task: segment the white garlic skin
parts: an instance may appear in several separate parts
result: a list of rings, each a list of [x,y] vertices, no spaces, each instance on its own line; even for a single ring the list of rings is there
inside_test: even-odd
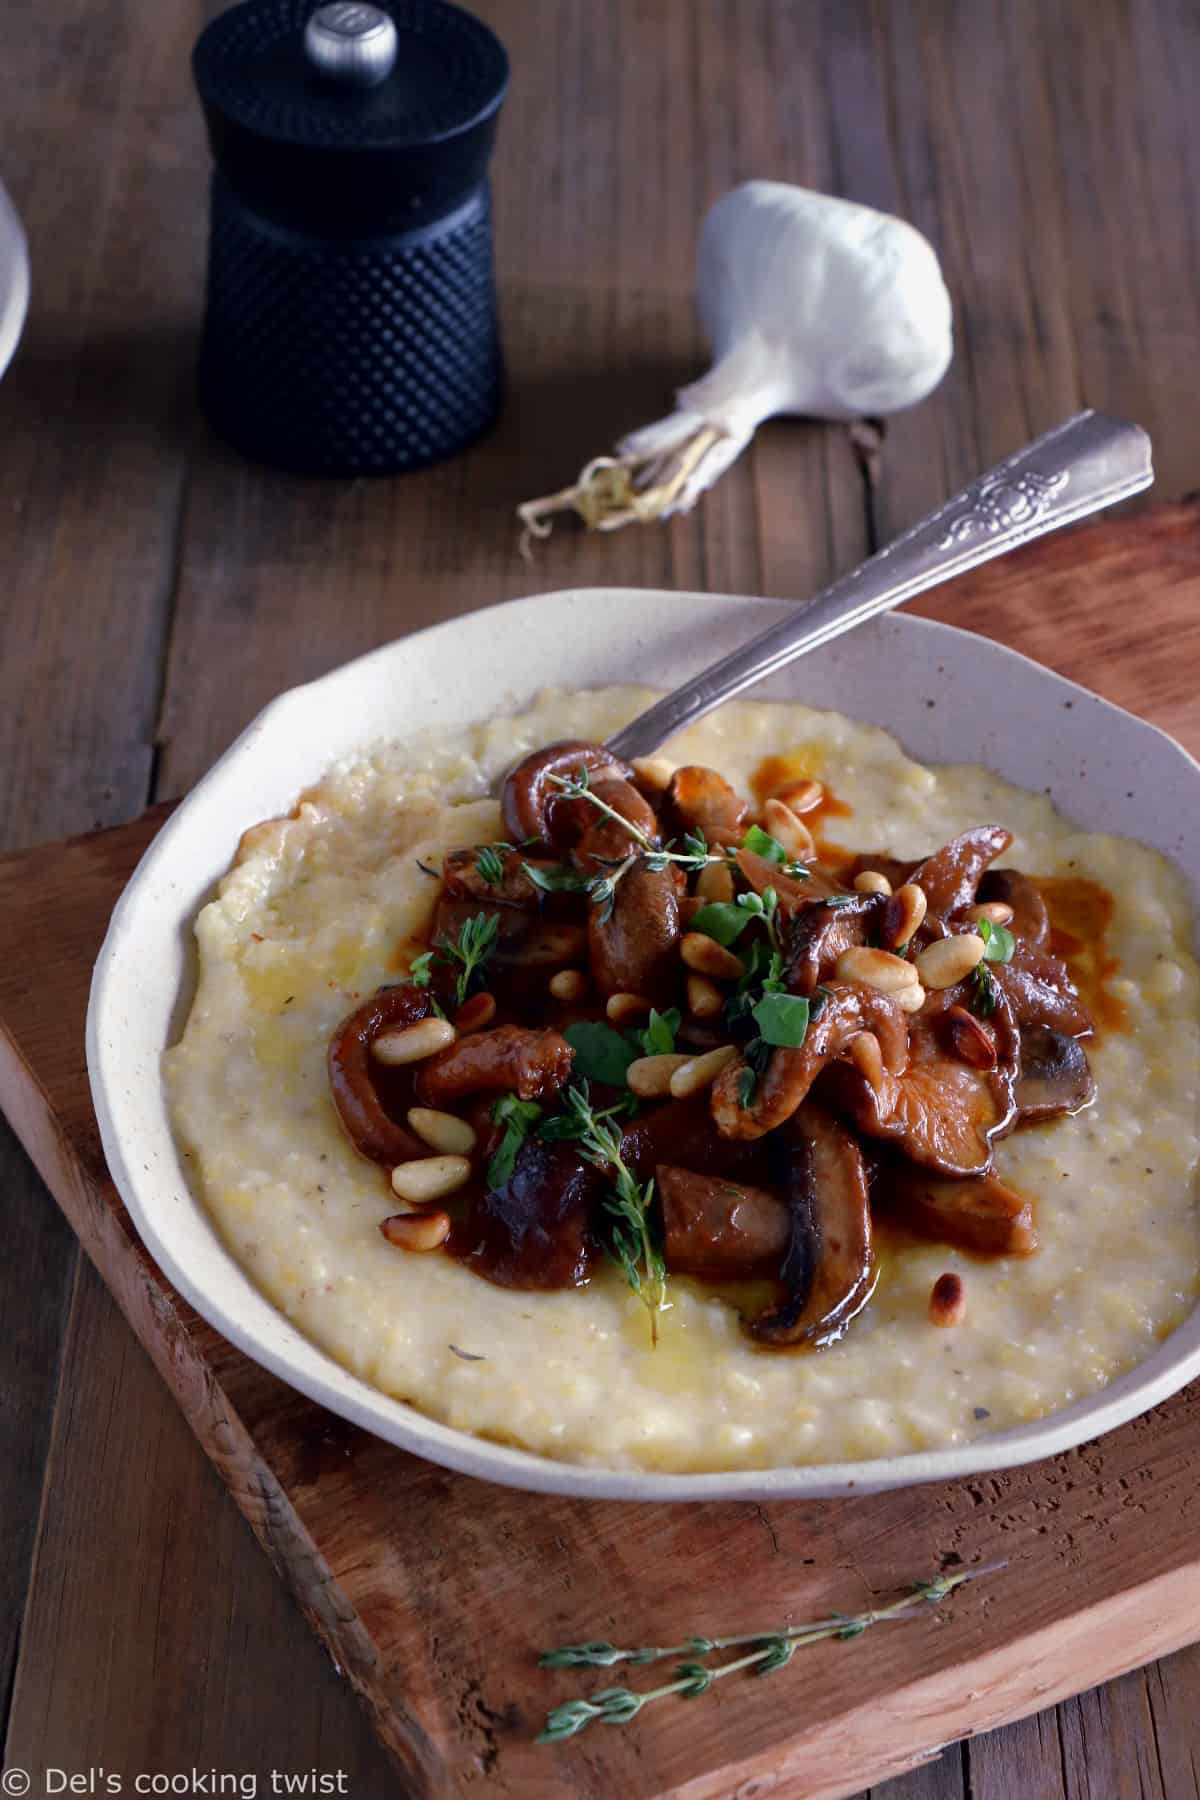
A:
[[[934,249],[915,228],[900,219],[842,199],[781,183],[755,180],[732,190],[715,203],[704,220],[698,254],[697,307],[717,360],[712,372],[679,394],[679,405],[739,435],[775,412],[844,420],[885,414],[913,405],[933,390],[947,369],[953,351],[951,303]]]

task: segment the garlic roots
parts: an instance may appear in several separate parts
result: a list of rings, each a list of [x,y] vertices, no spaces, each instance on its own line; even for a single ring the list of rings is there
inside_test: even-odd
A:
[[[778,413],[847,421],[899,411],[923,399],[941,381],[952,355],[951,306],[935,252],[920,232],[902,220],[844,200],[781,183],[754,181],[732,190],[711,208],[703,223],[697,260],[696,303],[715,361],[709,373],[677,393],[674,413],[621,439],[614,455],[593,458],[572,486],[519,506],[524,546],[549,534],[554,514],[574,510],[589,529],[608,530],[686,512],[737,458],[762,422]]]

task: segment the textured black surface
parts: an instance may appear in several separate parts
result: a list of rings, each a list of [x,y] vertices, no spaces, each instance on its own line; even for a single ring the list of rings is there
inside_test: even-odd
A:
[[[320,242],[280,230],[243,205],[218,174],[214,182],[207,313],[200,369],[200,398],[214,429],[248,456],[298,472],[333,475],[381,474],[414,468],[451,454],[479,435],[494,418],[500,398],[501,363],[495,305],[489,200],[485,185],[455,214],[411,237],[358,244]]]

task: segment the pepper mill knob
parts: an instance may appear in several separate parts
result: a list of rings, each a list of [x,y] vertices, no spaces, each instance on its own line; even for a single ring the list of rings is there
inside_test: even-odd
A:
[[[315,10],[307,22],[304,37],[306,55],[311,64],[330,79],[349,87],[369,88],[378,85],[391,73],[397,57],[398,35],[393,18],[379,8],[359,0],[333,0]]]

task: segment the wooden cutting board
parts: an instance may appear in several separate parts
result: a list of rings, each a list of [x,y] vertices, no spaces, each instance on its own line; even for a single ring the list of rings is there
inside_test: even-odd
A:
[[[374,1440],[293,1393],[225,1343],[171,1290],[142,1248],[106,1174],[85,1076],[83,1030],[90,969],[115,900],[163,814],[0,860],[0,1102],[280,1573],[367,1707],[412,1796],[492,1791],[523,1796],[846,1796],[913,1765],[950,1740],[1030,1712],[1200,1636],[1200,1386],[1102,1440],[1015,1473],[838,1502],[678,1507],[575,1502],[505,1491],[438,1469]],[[924,607],[1012,643],[1200,745],[1200,514],[1184,505],[1054,538],[959,584]],[[696,1702],[665,1702],[622,1729],[598,1726],[553,1750],[532,1743],[548,1706],[611,1681],[605,1672],[539,1670],[539,1649],[598,1636],[629,1644],[675,1642],[693,1633],[729,1634],[887,1601],[914,1580],[1001,1558],[1009,1566],[913,1621],[804,1651],[769,1681],[735,1678]]]

